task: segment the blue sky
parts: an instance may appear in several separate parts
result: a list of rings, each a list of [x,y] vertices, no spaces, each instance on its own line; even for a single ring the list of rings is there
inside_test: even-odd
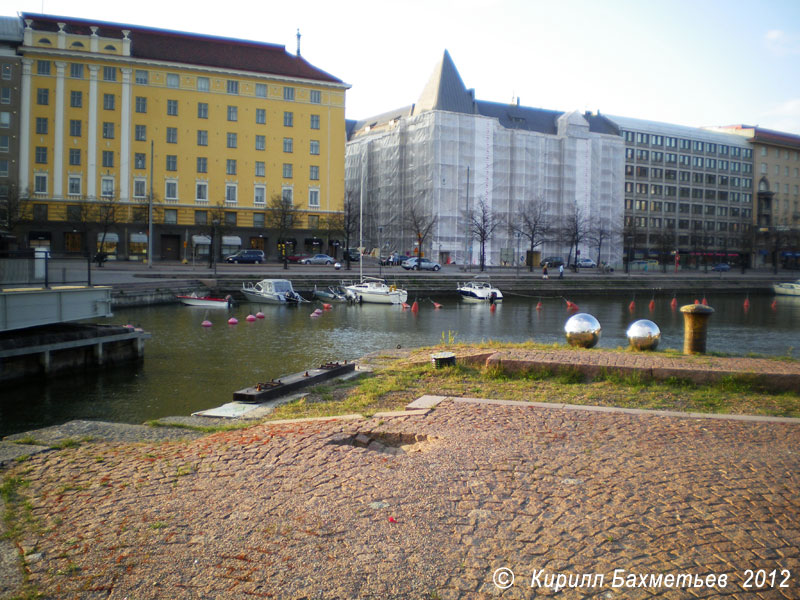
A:
[[[415,102],[445,49],[449,51],[467,87],[474,88],[478,99],[503,102],[519,97],[522,105],[558,110],[588,110],[692,126],[744,123],[800,134],[800,0],[742,1],[672,0],[668,2],[612,0],[562,0],[558,2],[534,0],[406,0],[402,2],[374,0],[282,0],[229,0],[214,10],[198,9],[198,2],[138,0],[130,3],[89,0],[4,0],[0,12],[7,15],[21,11],[89,18],[277,43],[294,52],[298,27],[302,33],[301,52],[307,60],[352,85],[347,96],[347,118],[364,118]]]

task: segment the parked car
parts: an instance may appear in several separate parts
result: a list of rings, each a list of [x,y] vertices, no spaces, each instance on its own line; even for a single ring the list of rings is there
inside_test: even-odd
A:
[[[731,267],[728,263],[717,263],[719,264],[715,264],[712,268],[713,271],[717,271],[722,272],[730,271]]]
[[[304,253],[298,253],[287,256],[287,262],[299,263],[306,259],[310,258],[311,255]]]
[[[343,261],[348,259],[352,262],[358,262],[360,259],[360,252],[355,248],[349,248],[344,251],[343,256]]]
[[[597,267],[597,263],[590,258],[581,258],[576,261],[575,266],[579,268],[593,268]]]
[[[265,255],[262,250],[254,249],[244,249],[246,250],[241,250],[225,258],[225,263],[251,263],[260,264],[265,262]]]
[[[419,269],[427,270],[438,271],[442,268],[440,264],[423,257],[423,258],[414,257],[403,261],[400,266],[407,270],[421,270]]]
[[[327,265],[332,264],[336,261],[334,258],[326,254],[315,254],[317,255],[299,260],[300,264],[323,264]]]
[[[549,268],[556,268],[560,266],[565,264],[563,257],[557,256],[544,257],[540,262],[540,267],[546,266]]]

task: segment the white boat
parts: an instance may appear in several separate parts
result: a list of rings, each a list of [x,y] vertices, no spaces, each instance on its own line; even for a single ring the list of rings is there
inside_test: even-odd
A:
[[[208,308],[230,308],[234,305],[234,301],[231,295],[221,298],[206,296],[200,296],[194,291],[191,295],[176,295],[176,298],[183,304],[189,306]]]
[[[487,302],[491,303],[503,301],[503,293],[497,288],[492,286],[487,279],[480,279],[479,276],[471,281],[459,284],[457,290],[462,299],[466,302],[478,303],[483,302]]]
[[[265,279],[255,283],[245,282],[242,286],[242,292],[248,301],[256,303],[281,304],[296,304],[307,301],[293,290],[291,281],[283,279]]]
[[[404,304],[407,300],[407,291],[388,284],[383,279],[367,277],[364,277],[360,283],[355,283],[344,286],[349,299],[356,302],[387,304]]]
[[[314,297],[319,300],[326,302],[348,302],[347,292],[340,286],[330,286],[323,290],[317,289],[315,285],[314,293]]]
[[[800,296],[800,278],[794,282],[787,282],[774,284],[773,287],[775,294],[781,295]]]

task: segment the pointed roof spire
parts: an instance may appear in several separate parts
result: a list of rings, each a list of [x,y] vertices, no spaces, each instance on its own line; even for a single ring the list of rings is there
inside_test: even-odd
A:
[[[437,65],[416,104],[414,114],[432,110],[440,110],[470,114],[474,112],[474,99],[472,93],[467,90],[447,50],[445,50],[442,60]]]

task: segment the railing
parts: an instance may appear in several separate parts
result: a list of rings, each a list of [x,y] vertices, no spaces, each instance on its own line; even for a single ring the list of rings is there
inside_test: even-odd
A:
[[[91,285],[91,263],[89,257],[53,257],[47,250],[37,250],[33,252],[27,252],[23,254],[0,257],[0,286],[7,287],[34,285],[48,287],[55,285]]]

